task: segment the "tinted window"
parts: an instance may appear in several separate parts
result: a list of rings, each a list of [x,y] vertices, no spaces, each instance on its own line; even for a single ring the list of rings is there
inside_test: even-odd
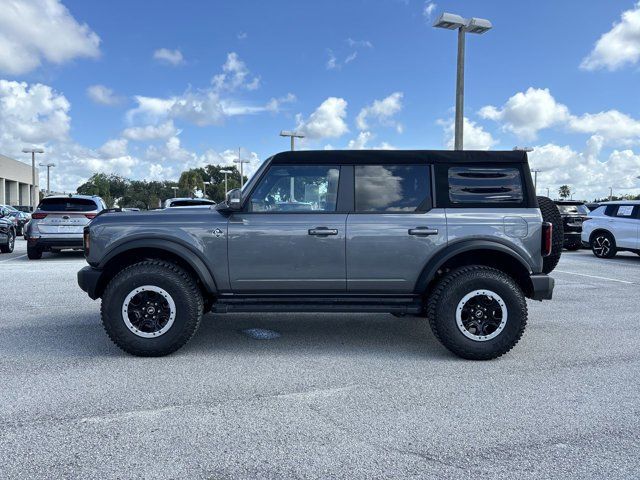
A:
[[[212,205],[215,203],[210,201],[204,200],[177,200],[179,201],[175,201],[171,202],[171,207],[189,206],[208,205]]]
[[[93,200],[77,198],[46,198],[41,201],[38,207],[39,210],[44,211],[75,211],[79,212],[99,210],[97,204]]]
[[[450,167],[448,172],[449,190],[449,198],[452,203],[519,203],[523,201],[523,191],[520,170],[515,168],[470,167]]]
[[[355,166],[355,207],[357,212],[414,212],[429,197],[429,165],[368,165],[368,166]]]
[[[317,211],[332,212],[336,210],[337,195],[339,175],[339,167],[310,165],[306,166],[296,165],[273,165],[252,194],[249,204],[249,211],[258,212],[292,212]]]
[[[561,213],[570,215],[571,214],[589,214],[589,209],[584,205],[573,205],[561,204],[557,204],[558,209]]]

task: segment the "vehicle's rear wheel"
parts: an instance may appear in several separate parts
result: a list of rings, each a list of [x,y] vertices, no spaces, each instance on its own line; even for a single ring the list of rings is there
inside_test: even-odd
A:
[[[537,198],[539,207],[544,221],[549,222],[553,225],[552,236],[552,247],[550,255],[543,258],[543,273],[547,274],[554,270],[560,259],[563,247],[564,229],[562,218],[558,209],[554,202],[547,197],[539,196]]]
[[[487,360],[496,358],[504,354],[516,345],[525,330],[527,319],[527,307],[524,294],[516,283],[509,275],[490,267],[476,265],[459,268],[448,273],[439,281],[428,299],[427,312],[432,331],[441,343],[448,349],[462,358],[474,360]]]
[[[187,343],[197,330],[203,314],[203,300],[202,295],[193,277],[179,266],[169,262],[158,260],[148,260],[129,266],[116,275],[108,284],[102,297],[101,314],[104,327],[111,340],[124,351],[137,356],[163,356],[174,352]]]
[[[31,246],[27,246],[27,253],[28,259],[33,260],[41,259],[42,255],[43,252],[41,248]]]
[[[608,232],[601,231],[603,232],[598,232],[591,237],[590,245],[594,255],[600,258],[614,258],[617,252],[615,238]]]
[[[5,245],[0,246],[0,251],[3,253],[11,253],[14,251],[16,234],[15,233],[15,232],[10,230],[8,235],[7,244]]]

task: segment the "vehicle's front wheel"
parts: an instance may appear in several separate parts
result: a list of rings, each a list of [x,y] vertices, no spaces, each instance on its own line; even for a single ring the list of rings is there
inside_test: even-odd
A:
[[[3,253],[12,253],[14,250],[16,234],[12,231],[10,230],[8,234],[7,244],[5,245],[0,246],[0,251]]]
[[[429,321],[434,334],[445,347],[462,358],[474,360],[487,360],[496,358],[506,353],[517,344],[525,330],[527,319],[527,305],[523,292],[510,276],[496,269],[489,267],[476,265],[459,268],[448,273],[440,280],[429,297],[427,309]]]
[[[592,236],[590,243],[591,248],[594,255],[600,258],[612,258],[616,255],[617,251],[616,245],[614,237],[610,233],[606,232],[599,232]]]
[[[203,314],[203,302],[202,295],[193,277],[182,268],[172,263],[159,260],[148,260],[129,266],[116,275],[108,284],[102,297],[101,315],[104,328],[113,342],[124,351],[137,356],[163,356],[174,352],[187,343],[197,330]]]

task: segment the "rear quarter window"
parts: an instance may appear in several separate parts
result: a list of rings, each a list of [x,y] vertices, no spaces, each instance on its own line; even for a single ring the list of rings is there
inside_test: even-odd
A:
[[[487,167],[465,166],[450,166],[448,170],[448,181],[449,201],[453,204],[507,204],[522,203],[524,199],[522,176],[519,168],[513,167]]]
[[[98,206],[95,201],[89,199],[75,198],[55,198],[51,199],[43,199],[37,208],[42,211],[55,212],[65,211],[66,212],[81,212],[101,210]]]

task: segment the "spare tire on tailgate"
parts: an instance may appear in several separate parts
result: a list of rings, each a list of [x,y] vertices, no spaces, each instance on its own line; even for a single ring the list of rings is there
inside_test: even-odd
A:
[[[554,270],[560,259],[563,246],[564,233],[563,222],[559,210],[553,201],[547,197],[539,196],[537,198],[544,222],[549,222],[553,225],[552,236],[552,247],[550,255],[543,258],[543,272],[547,274]]]

